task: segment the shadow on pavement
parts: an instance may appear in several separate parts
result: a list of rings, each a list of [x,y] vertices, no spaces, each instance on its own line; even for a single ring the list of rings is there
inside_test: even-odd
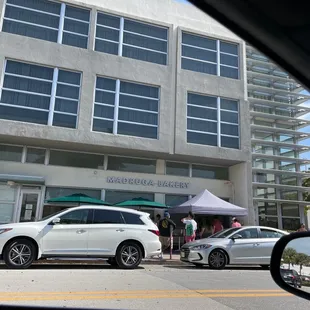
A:
[[[31,266],[27,269],[15,269],[16,270],[22,271],[33,270],[46,270],[50,269],[61,270],[86,270],[84,269],[91,270],[126,270],[124,269],[120,269],[116,267],[108,265],[109,264],[96,265],[92,265],[82,264],[78,265],[62,264],[39,264],[37,265],[33,265]],[[13,269],[9,269],[4,265],[0,265],[0,270],[15,270]],[[145,268],[141,266],[137,268],[132,270],[128,270],[126,271],[142,270]]]
[[[219,271],[223,271],[221,270],[210,269],[207,265],[205,266],[201,266],[183,265],[185,266],[178,265],[172,266],[174,265],[163,265],[163,267],[168,268],[175,269],[179,269],[198,270],[206,270]],[[256,270],[267,271],[265,270],[259,266],[228,266],[222,270]]]

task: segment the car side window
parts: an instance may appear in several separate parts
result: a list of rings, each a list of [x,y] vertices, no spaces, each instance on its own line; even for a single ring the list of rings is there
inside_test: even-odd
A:
[[[240,231],[236,232],[237,233],[232,236],[233,238],[236,235],[241,235],[242,237],[242,239],[247,239],[258,238],[258,232],[256,228],[247,228],[249,229],[244,229]]]
[[[88,215],[89,211],[88,209],[79,209],[81,210],[76,210],[69,212],[65,214],[60,217],[60,224],[65,225],[83,224],[87,224]]]
[[[281,238],[284,234],[281,233],[277,231],[266,229],[262,229],[262,228],[260,229],[261,233],[261,238]]]
[[[120,211],[110,210],[106,210],[94,209],[93,222],[93,224],[124,224],[124,221]]]
[[[145,223],[140,219],[140,215],[127,212],[122,212],[122,215],[124,219],[126,224],[137,225],[145,225]]]

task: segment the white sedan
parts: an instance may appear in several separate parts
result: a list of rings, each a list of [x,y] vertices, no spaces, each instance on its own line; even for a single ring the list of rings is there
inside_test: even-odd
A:
[[[136,268],[143,258],[161,254],[161,245],[157,226],[150,219],[149,214],[129,209],[101,206],[82,206],[68,209],[37,222],[20,223],[0,225],[0,257],[9,268],[28,268],[36,259],[53,258],[81,258],[107,258],[109,264],[128,269]]]
[[[206,265],[213,269],[223,269],[227,264],[236,265],[260,265],[264,268],[268,268],[270,264],[271,254],[274,246],[278,239],[290,233],[277,229],[268,227],[256,226],[245,226],[243,227],[226,229],[207,238],[188,243],[182,246],[180,254],[181,261],[193,263],[195,266]]]

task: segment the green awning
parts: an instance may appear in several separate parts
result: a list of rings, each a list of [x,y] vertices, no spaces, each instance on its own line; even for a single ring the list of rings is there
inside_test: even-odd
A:
[[[72,195],[54,198],[47,200],[47,203],[70,203],[87,204],[102,205],[106,205],[110,206],[111,204],[102,200],[96,199],[91,197],[84,194],[77,193]]]
[[[122,207],[147,207],[161,209],[170,208],[164,204],[156,202],[146,199],[140,197],[138,198],[134,198],[130,200],[128,200],[115,204],[115,206]]]

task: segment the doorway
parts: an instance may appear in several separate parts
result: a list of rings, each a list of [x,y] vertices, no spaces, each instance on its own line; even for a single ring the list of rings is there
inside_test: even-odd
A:
[[[39,207],[41,195],[41,190],[22,189],[21,192],[18,208],[19,211],[17,215],[17,222],[30,222],[37,221],[39,218]]]

